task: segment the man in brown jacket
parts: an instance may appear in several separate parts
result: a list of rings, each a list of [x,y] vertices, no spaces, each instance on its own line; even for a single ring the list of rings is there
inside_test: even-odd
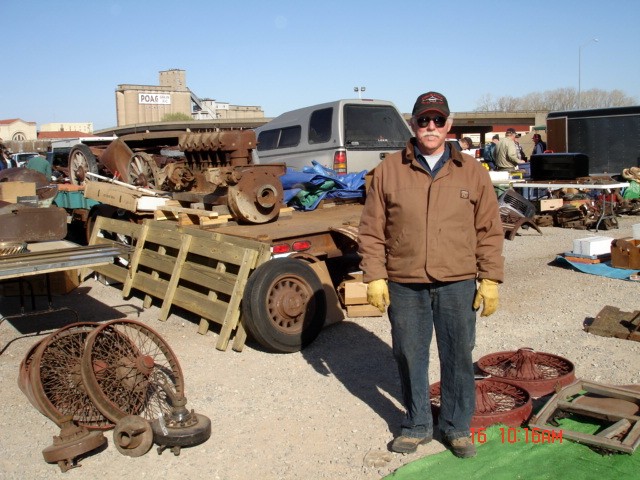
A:
[[[391,446],[393,452],[410,453],[433,438],[433,423],[429,394],[429,349],[434,329],[440,358],[441,400],[439,426],[443,440],[455,455],[462,457],[474,456],[476,452],[470,434],[470,422],[475,408],[475,388],[472,352],[475,341],[476,310],[483,305],[482,316],[493,314],[498,305],[498,283],[503,281],[504,259],[502,255],[503,233],[496,196],[488,172],[473,158],[454,149],[445,141],[452,124],[447,99],[437,91],[419,95],[413,108],[411,126],[415,136],[409,140],[405,149],[389,156],[375,168],[360,223],[359,244],[364,281],[368,283],[368,301],[383,311],[387,305],[392,331],[393,353],[398,365],[406,416]]]

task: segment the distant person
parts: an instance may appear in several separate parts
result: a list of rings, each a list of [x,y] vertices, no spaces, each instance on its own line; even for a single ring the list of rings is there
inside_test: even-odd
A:
[[[541,135],[536,133],[537,134],[533,134],[533,137],[534,147],[531,155],[543,154],[547,149],[546,143],[541,139]]]
[[[499,136],[500,135],[496,134],[492,136],[492,141],[486,144],[483,151],[483,161],[488,165],[491,170],[496,170],[495,157],[496,148],[499,141]]]
[[[520,134],[516,134],[514,138],[514,142],[516,146],[518,157],[518,159],[526,163],[527,159],[527,158],[522,147],[519,142]]]
[[[517,170],[519,164],[525,164],[524,160],[520,160],[515,142],[515,137],[516,133],[514,128],[508,128],[505,133],[505,137],[499,142],[496,148],[495,156],[496,170],[507,171],[512,171]]]
[[[34,155],[27,161],[26,168],[39,172],[46,176],[48,182],[50,182],[52,178],[52,168],[46,158],[41,155]]]
[[[11,167],[11,161],[6,148],[3,142],[2,138],[0,138],[0,170],[6,169]]]
[[[461,152],[464,153],[468,154],[475,158],[475,150],[473,146],[473,142],[471,138],[469,137],[463,137],[460,141],[461,148]]]

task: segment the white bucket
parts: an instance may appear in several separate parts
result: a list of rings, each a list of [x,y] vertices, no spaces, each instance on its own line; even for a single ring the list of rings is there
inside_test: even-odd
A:
[[[634,239],[636,240],[640,240],[640,223],[632,225],[632,234]]]

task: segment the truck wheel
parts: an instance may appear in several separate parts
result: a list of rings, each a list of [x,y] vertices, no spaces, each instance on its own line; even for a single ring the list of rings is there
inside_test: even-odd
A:
[[[286,258],[277,258],[260,265],[249,278],[246,286],[242,304],[243,322],[248,332],[262,345],[272,351],[286,353],[299,351],[313,341],[318,335],[324,324],[326,313],[326,300],[322,284],[313,270],[302,260]]]
[[[73,185],[83,185],[87,177],[86,173],[88,172],[97,174],[98,170],[96,157],[94,156],[89,147],[83,144],[77,144],[70,150],[68,163],[70,180]]]

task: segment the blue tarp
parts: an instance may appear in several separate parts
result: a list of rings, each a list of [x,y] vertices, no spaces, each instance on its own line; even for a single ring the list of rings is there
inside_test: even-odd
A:
[[[364,196],[364,189],[366,170],[360,172],[343,175],[339,175],[333,170],[326,168],[314,161],[312,167],[304,167],[302,171],[287,169],[286,173],[280,177],[284,190],[284,199],[287,204],[297,209],[304,210],[312,210],[316,208],[320,201],[326,198],[358,198]]]
[[[625,280],[630,280],[630,276],[638,273],[638,270],[631,270],[612,267],[610,262],[606,262],[590,264],[588,263],[573,262],[560,255],[556,257],[556,262],[562,266],[569,266],[584,273],[618,279]]]

